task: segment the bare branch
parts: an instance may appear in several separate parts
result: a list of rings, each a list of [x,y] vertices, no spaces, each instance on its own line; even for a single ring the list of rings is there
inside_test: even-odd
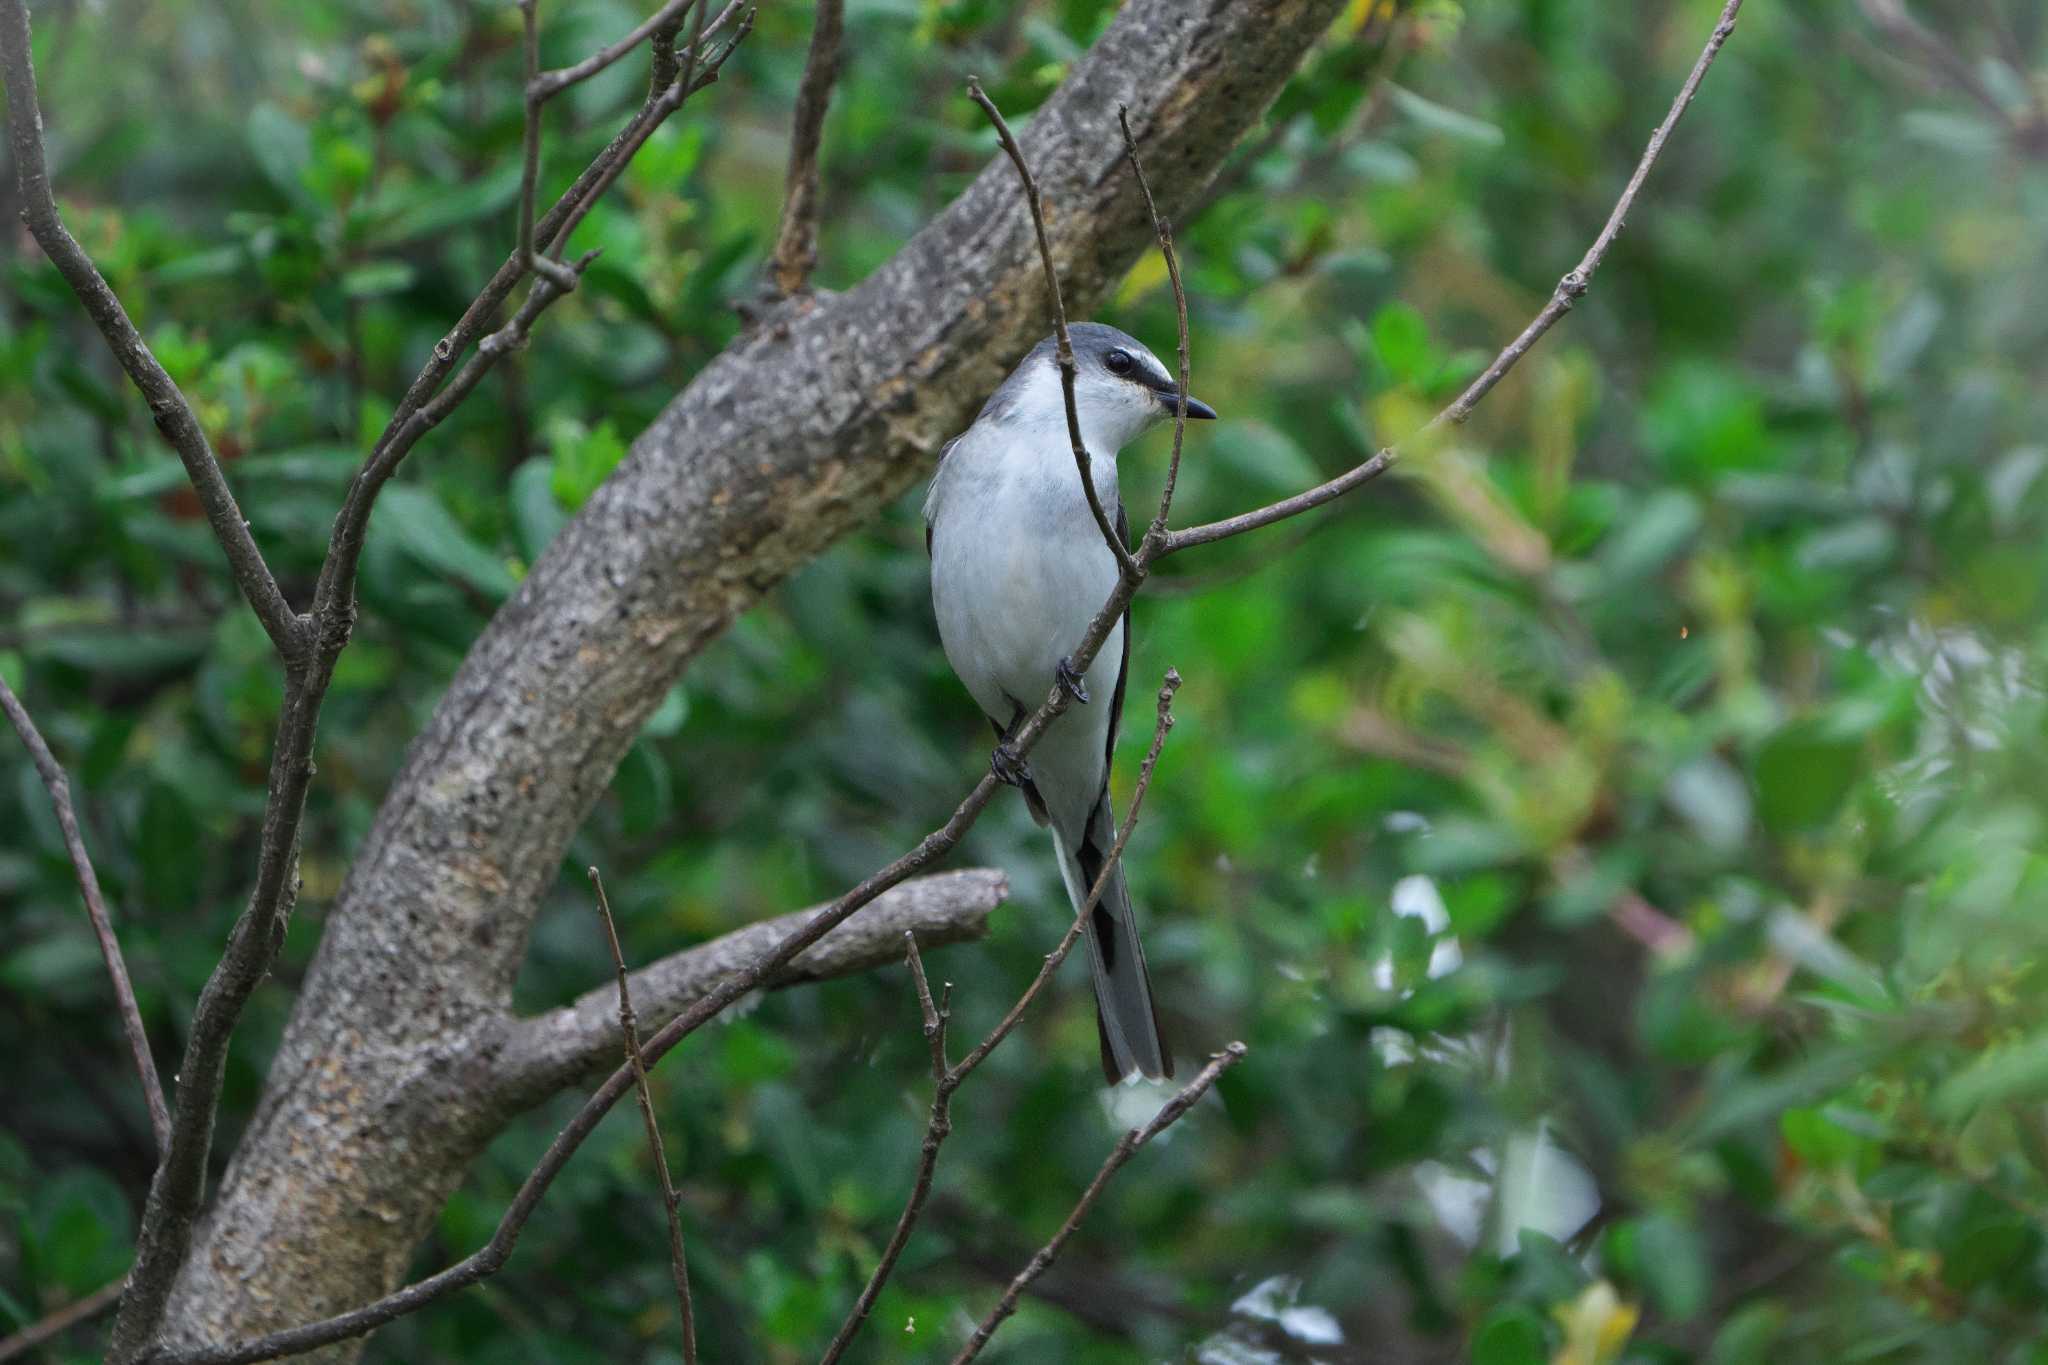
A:
[[[836,1365],[870,1314],[874,1304],[904,1250],[930,1196],[940,1147],[951,1134],[950,1102],[958,1083],[950,1074],[946,1061],[945,1032],[949,1011],[933,1002],[914,933],[905,931],[906,954],[923,1020],[923,1030],[931,1056],[934,1094],[911,1193],[871,1276],[822,1356],[819,1365]],[[945,989],[950,1002],[950,982]]]
[[[74,1327],[110,1309],[120,1298],[125,1281],[117,1279],[16,1332],[0,1341],[0,1362],[10,1360],[52,1340]]]
[[[0,79],[4,79],[11,144],[24,219],[32,235],[84,307],[124,371],[148,403],[155,426],[178,455],[242,593],[283,659],[290,663],[302,654],[308,628],[285,600],[244,519],[204,430],[183,394],[139,334],[126,311],[91,260],[63,224],[55,202],[42,141],[42,117],[38,104],[28,14],[23,0],[0,2]]]
[[[1156,516],[1146,534],[1148,540],[1164,537],[1180,466],[1186,426],[1190,376],[1190,351],[1187,301],[1170,226],[1160,214],[1139,157],[1130,125],[1128,106],[1119,103],[1118,116],[1126,157],[1140,190],[1162,254],[1175,303],[1177,323],[1178,366],[1172,450]]]
[[[680,16],[694,3],[700,11],[705,7],[699,0],[667,0],[656,12],[620,39],[569,67],[554,69],[529,79],[529,84],[539,87],[542,100],[551,98],[562,90],[591,78],[628,54],[642,42],[652,37],[659,41],[664,30],[672,33],[680,27]],[[714,35],[741,7],[737,4],[729,4],[710,25],[704,25],[700,12],[698,37]],[[660,81],[664,88],[670,82]]]
[[[70,793],[68,777],[51,752],[26,709],[4,678],[0,678],[0,706],[28,751],[50,799],[113,989],[129,1046],[142,1085],[160,1156],[168,1144],[170,1125],[169,1112],[122,953],[92,864],[86,851]]]
[[[1102,505],[1091,472],[1091,458],[1080,431],[1075,395],[1076,368],[1057,270],[1050,246],[1040,192],[1023,154],[999,109],[981,88],[977,78],[969,78],[968,93],[993,123],[1001,144],[1019,175],[1030,212],[1050,298],[1056,337],[1056,360],[1060,371],[1067,428],[1074,458],[1089,509],[1124,578],[1141,578],[1144,570],[1116,533]],[[1075,664],[1076,673],[1084,671],[1085,665]]]
[[[1668,112],[1651,135],[1647,147],[1599,234],[1575,268],[1564,275],[1542,310],[1472,383],[1417,434],[1426,435],[1448,425],[1461,425],[1494,387],[1589,289],[1592,278],[1613,245],[1676,124],[1694,98],[1705,75],[1733,31],[1742,0],[1727,0],[1717,23]],[[1167,534],[1162,555],[1252,531],[1320,506],[1375,479],[1399,458],[1400,446],[1389,446],[1344,474],[1301,493],[1247,513]]]
[[[1008,879],[993,869],[966,869],[914,879],[881,896],[856,921],[800,955],[763,984],[776,988],[866,971],[899,960],[903,934],[913,931],[926,948],[978,939],[986,933],[988,917],[1008,897]],[[497,1073],[514,1105],[530,1104],[604,1067],[616,1048],[615,992],[598,987],[568,1006],[517,1022],[501,1055]],[[817,914],[820,906],[756,922],[633,971],[630,986],[644,1019],[665,1021],[700,1000],[728,976],[774,948]]]
[[[1247,1055],[1243,1042],[1233,1042],[1215,1057],[1142,1128],[1132,1130],[1119,1140],[1058,1231],[1014,1278],[995,1307],[981,1322],[968,1342],[954,1358],[953,1365],[963,1365],[977,1357],[1000,1325],[1014,1312],[1020,1296],[1051,1264],[1093,1207],[1111,1178],[1146,1143],[1184,1115],[1214,1084],[1223,1072]]]
[[[519,194],[518,253],[524,266],[565,293],[574,289],[577,280],[564,264],[535,251],[534,223],[536,183],[538,177],[542,110],[546,97],[539,83],[537,0],[518,0],[522,20],[525,86],[522,143],[522,176]]]
[[[776,290],[786,298],[804,291],[816,261],[819,206],[818,156],[831,93],[840,71],[843,24],[843,0],[818,0],[813,34],[793,114],[792,139],[786,179],[784,209],[774,253],[772,275]]]
[[[623,1050],[634,1077],[636,1095],[658,1179],[669,1236],[670,1263],[677,1298],[683,1341],[683,1357],[686,1365],[697,1365],[697,1348],[695,1324],[678,1204],[679,1197],[671,1179],[664,1145],[641,1052],[638,1030],[631,1002],[628,975],[616,927],[598,868],[592,866],[587,870],[616,970],[619,1018]]]
[[[569,208],[553,238],[553,249],[559,251],[604,193],[613,185],[647,139],[688,96],[718,80],[721,69],[752,31],[756,10],[750,0],[733,0],[719,21],[722,25],[725,15],[740,9],[741,17],[731,39],[709,62],[698,62],[699,39],[690,44],[683,73],[651,107],[650,116],[629,130],[618,144],[621,153],[609,160],[589,192]]]
[[[863,1325],[923,1213],[930,1194],[940,1147],[951,1133],[950,1101],[959,1087],[1006,1038],[1073,949],[1119,862],[1137,821],[1167,735],[1174,723],[1170,702],[1183,681],[1175,669],[1168,668],[1158,694],[1156,727],[1126,817],[1095,881],[1065,935],[1045,959],[1036,977],[993,1029],[959,1064],[948,1067],[945,1058],[946,1007],[934,1007],[913,936],[909,934],[909,961],[923,1015],[935,1083],[933,1101],[911,1193],[873,1273],[821,1359],[820,1365],[835,1365]],[[949,1005],[951,984],[945,988]]]

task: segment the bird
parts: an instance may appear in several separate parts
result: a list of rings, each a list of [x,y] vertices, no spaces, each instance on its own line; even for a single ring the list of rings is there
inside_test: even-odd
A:
[[[1103,869],[1117,831],[1108,782],[1131,654],[1129,608],[1083,673],[1072,669],[1070,657],[1119,582],[1119,567],[1085,498],[1066,419],[1056,336],[1035,346],[984,404],[970,428],[944,446],[924,507],[935,616],[945,656],[998,735],[990,762],[997,777],[1019,789],[1034,820],[1050,830],[1064,887],[1077,915]],[[1178,386],[1159,359],[1131,336],[1111,326],[1084,321],[1068,329],[1075,361],[1074,404],[1098,502],[1127,548],[1130,525],[1118,492],[1118,451],[1176,411]],[[1104,1077],[1114,1086],[1135,1072],[1151,1080],[1173,1076],[1173,1057],[1161,1033],[1124,869],[1119,860],[1086,927]],[[1009,741],[1056,682],[1078,702],[1054,719],[1023,762]],[[1190,396],[1185,409],[1190,419],[1214,420],[1216,410]]]

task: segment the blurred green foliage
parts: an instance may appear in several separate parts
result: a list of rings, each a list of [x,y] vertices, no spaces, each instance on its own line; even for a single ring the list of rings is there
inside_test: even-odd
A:
[[[1753,4],[1588,299],[1461,430],[1318,518],[1182,557],[1137,607],[1136,696],[1171,663],[1189,682],[1131,857],[1168,1027],[1189,1057],[1242,1037],[1253,1051],[1207,1104],[1136,1161],[989,1355],[1002,1360],[1645,1362],[2048,1360],[2048,871],[2043,864],[2048,558],[2048,174],[1974,105],[1940,92],[1842,3]],[[510,244],[519,120],[515,7],[478,0],[52,4],[36,8],[51,157],[71,224],[196,405],[289,592],[301,601],[346,478],[404,383]],[[1398,7],[1359,0],[1180,234],[1193,302],[1196,388],[1227,420],[1191,434],[1182,519],[1223,515],[1341,469],[1412,430],[1522,324],[1589,241],[1714,17],[1712,0],[1437,0]],[[279,685],[261,629],[238,603],[177,466],[55,275],[16,232],[0,253],[0,662],[68,766],[159,1054],[167,1061],[247,886]],[[232,1145],[340,877],[411,737],[487,615],[665,401],[734,334],[772,233],[808,11],[772,3],[722,81],[656,137],[576,240],[606,253],[522,357],[433,435],[378,508],[362,570],[363,619],[328,702],[291,940],[232,1057],[224,1135]],[[987,735],[934,645],[914,495],[779,591],[706,654],[649,724],[567,860],[604,867],[638,959],[838,891],[940,819],[982,767]],[[907,981],[891,972],[778,995],[694,1041],[654,1077],[679,1178],[710,1359],[809,1359],[849,1305],[907,1191],[929,1082]],[[152,1147],[58,835],[31,767],[0,745],[0,1333],[122,1273]],[[959,86],[974,71],[1013,115],[1041,100],[1111,17],[1104,0],[851,0],[847,67],[827,127],[821,285],[843,288],[885,259],[995,151]],[[1099,1089],[1087,995],[1072,976],[962,1095],[935,1205],[858,1352],[874,1360],[941,1359],[1068,1207],[1127,1118]],[[621,1115],[578,1155],[498,1279],[382,1332],[377,1361],[674,1360],[662,1226],[636,1121]],[[1007,801],[978,826],[962,859],[1005,867],[1017,891],[989,942],[936,955],[962,1033],[988,1026],[1021,988],[1065,921],[1038,831]],[[1919,11],[2016,109],[2044,85],[2036,7],[1930,0]],[[422,1270],[475,1248],[568,1108],[568,1095],[507,1132],[444,1211]],[[579,876],[566,877],[538,922],[520,1004],[552,1005],[606,977]],[[545,182],[565,184],[638,95],[630,61],[567,96],[547,127]],[[635,21],[620,0],[543,0],[545,61],[569,61]],[[1172,306],[1148,258],[1103,314],[1167,350]],[[1160,439],[1124,461],[1134,502],[1155,480]],[[49,1359],[91,1359],[89,1329]]]

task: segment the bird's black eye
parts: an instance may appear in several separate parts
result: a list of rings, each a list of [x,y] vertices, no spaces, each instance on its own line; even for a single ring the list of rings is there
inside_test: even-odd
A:
[[[1112,349],[1105,356],[1104,365],[1112,373],[1118,375],[1128,374],[1133,368],[1134,363],[1132,357],[1126,352],[1120,349]]]

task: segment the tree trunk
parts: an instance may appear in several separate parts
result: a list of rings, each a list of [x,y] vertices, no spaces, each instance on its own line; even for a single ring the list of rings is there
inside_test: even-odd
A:
[[[476,1153],[535,1093],[541,1022],[511,1019],[507,1004],[538,904],[556,877],[566,845],[650,712],[697,652],[761,595],[920,476],[979,399],[1049,326],[1044,286],[1015,175],[1000,156],[961,197],[859,288],[785,308],[711,362],[638,440],[629,457],[563,532],[480,637],[408,757],[344,884],[265,1088],[177,1286],[166,1330],[171,1345],[226,1341],[340,1312],[394,1288],[416,1244]],[[1166,214],[1187,208],[1341,7],[1341,0],[1132,0],[1021,137],[1040,181],[1071,307],[1083,314],[1153,239],[1121,155],[1116,106],[1125,101]],[[324,1359],[352,1359],[361,1344],[332,1348]],[[556,1067],[545,1084],[563,1084],[576,1069]]]

